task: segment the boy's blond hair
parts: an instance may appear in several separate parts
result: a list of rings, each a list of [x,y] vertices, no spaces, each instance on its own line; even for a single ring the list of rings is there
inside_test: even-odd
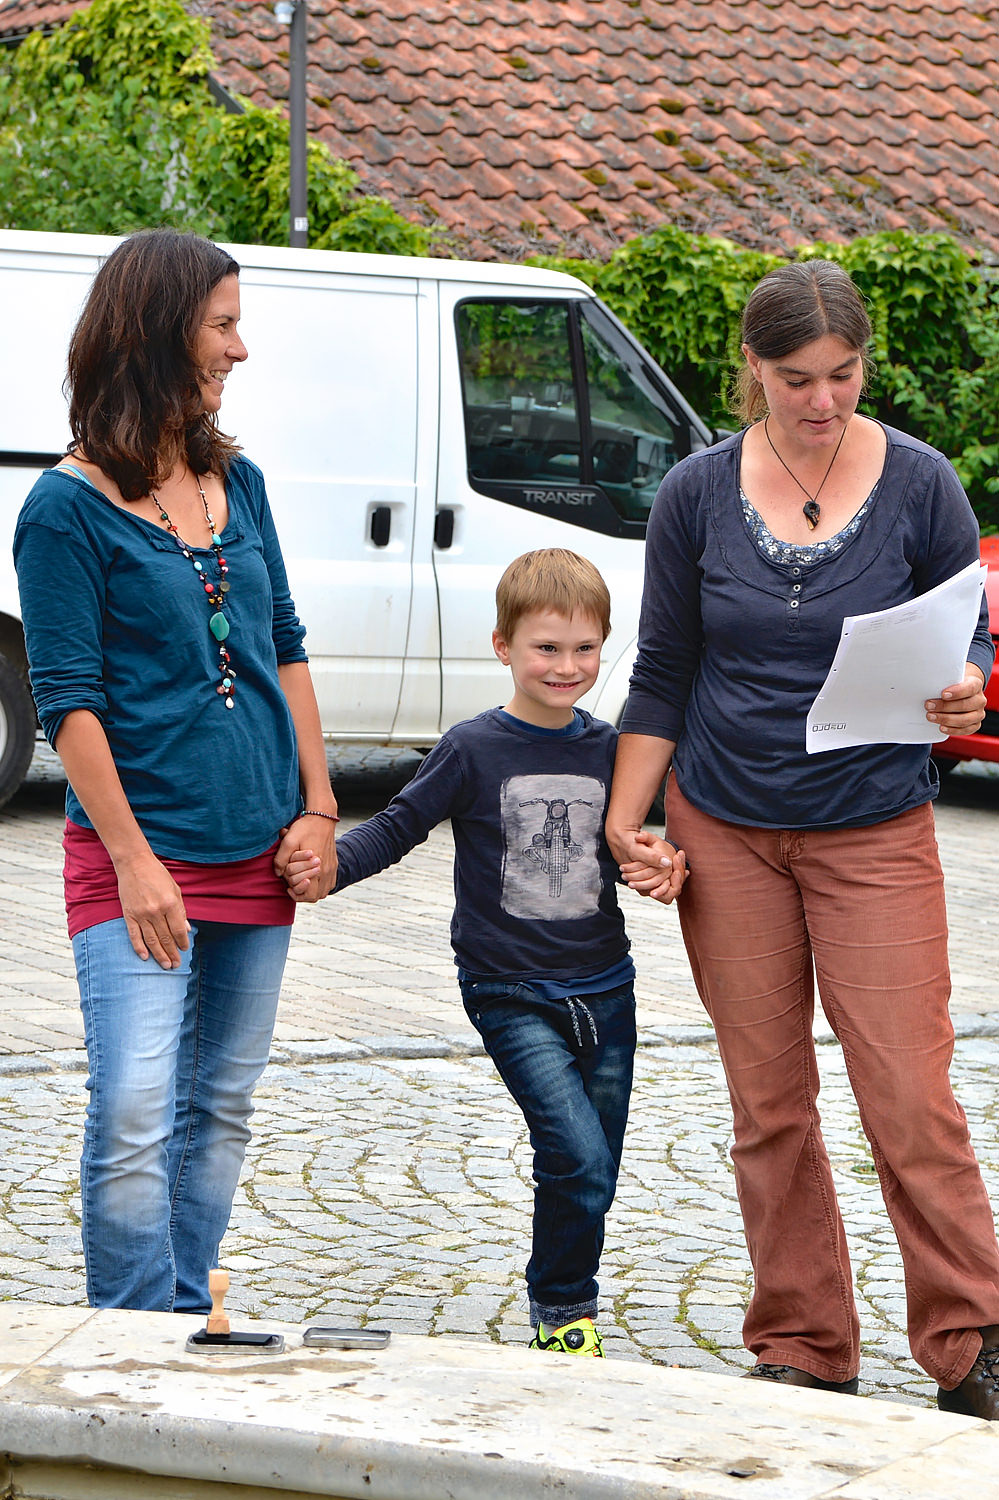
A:
[[[563,548],[546,548],[523,554],[509,565],[499,581],[496,592],[497,618],[496,630],[499,637],[509,643],[520,619],[528,613],[550,611],[569,619],[580,614],[588,614],[598,623],[605,641],[610,631],[610,594],[596,566],[582,556]]]

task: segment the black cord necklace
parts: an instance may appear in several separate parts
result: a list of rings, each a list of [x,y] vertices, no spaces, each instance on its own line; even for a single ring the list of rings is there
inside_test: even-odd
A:
[[[828,478],[846,434],[847,424],[844,424],[843,430],[823,477],[815,493],[811,494],[792,471],[780,454],[769,435],[768,426],[769,414],[764,420],[764,432],[768,442],[776,458],[798,487],[807,497],[806,503],[802,506],[802,511],[810,530],[814,530],[818,524],[821,513],[818,497]]]

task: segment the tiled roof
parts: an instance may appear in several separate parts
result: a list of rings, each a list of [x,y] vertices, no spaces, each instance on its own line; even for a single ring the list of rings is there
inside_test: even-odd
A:
[[[412,218],[429,211],[447,227],[457,254],[514,257],[545,247],[604,254],[621,240],[665,221],[769,250],[817,238],[844,240],[880,229],[945,230],[994,261],[999,252],[999,0],[797,0],[378,0],[309,0],[309,128],[358,170],[365,190],[381,193]],[[219,82],[259,104],[286,102],[288,33],[275,21],[271,0],[190,0],[188,10],[211,18]],[[0,0],[0,31],[51,24],[78,6]]]

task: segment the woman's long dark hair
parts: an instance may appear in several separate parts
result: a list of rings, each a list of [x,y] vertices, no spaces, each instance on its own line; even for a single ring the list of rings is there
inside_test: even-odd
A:
[[[219,431],[215,413],[206,413],[194,350],[206,303],[222,279],[239,273],[239,266],[225,251],[200,236],[164,228],[138,232],[115,248],[99,268],[69,345],[67,380],[73,445],[114,480],[125,500],[135,500],[150,493],[178,463],[186,461],[195,472],[224,474],[239,445]]]

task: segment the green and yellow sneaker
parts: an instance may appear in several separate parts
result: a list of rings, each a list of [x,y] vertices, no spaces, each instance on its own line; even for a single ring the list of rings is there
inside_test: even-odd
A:
[[[591,1318],[585,1317],[563,1325],[548,1334],[543,1323],[539,1323],[536,1334],[529,1347],[537,1350],[604,1358],[601,1337]]]

